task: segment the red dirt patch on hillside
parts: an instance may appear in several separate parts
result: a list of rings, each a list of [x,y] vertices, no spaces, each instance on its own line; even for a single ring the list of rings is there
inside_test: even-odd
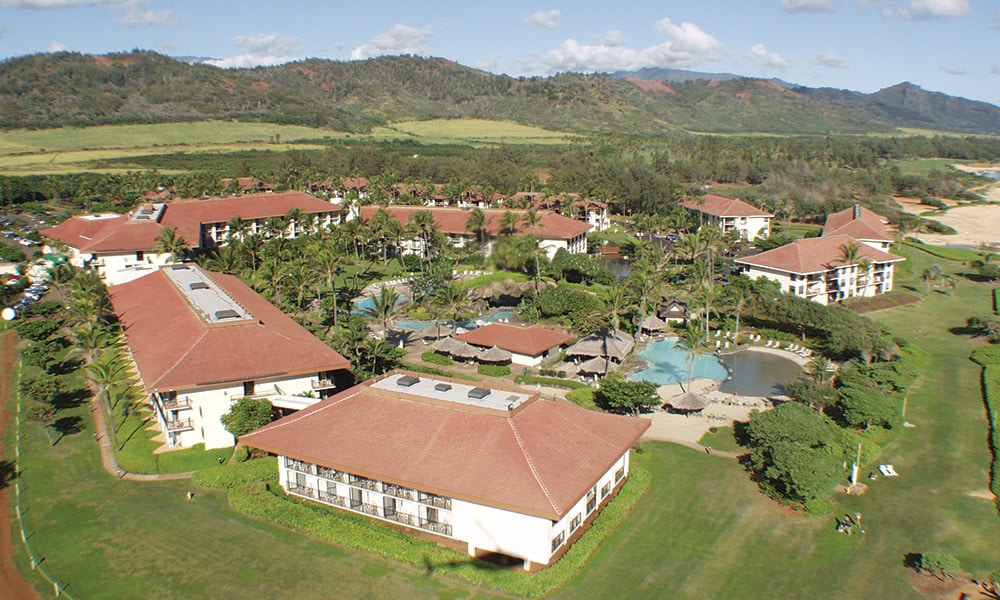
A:
[[[92,56],[91,59],[96,63],[105,66],[116,64],[119,64],[126,67],[130,66],[133,61],[132,58],[115,59],[108,56]]]
[[[626,80],[646,91],[659,95],[676,94],[676,91],[672,89],[669,85],[662,81],[652,81],[631,77],[627,77]]]
[[[256,81],[251,83],[251,88],[255,91],[261,93],[266,93],[268,87],[268,83],[260,81]]]

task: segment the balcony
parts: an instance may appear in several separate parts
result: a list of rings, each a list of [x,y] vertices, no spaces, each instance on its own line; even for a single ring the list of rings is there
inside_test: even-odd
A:
[[[316,472],[315,465],[294,459],[286,458],[285,467],[302,473],[315,474]]]
[[[350,485],[370,490],[371,491],[380,492],[380,486],[378,481],[356,476],[350,476]]]
[[[337,387],[335,382],[332,379],[319,378],[315,379],[311,379],[310,382],[311,388],[314,390],[327,390],[334,389]]]
[[[384,516],[387,520],[394,521],[403,524],[412,526],[415,525],[416,517],[412,515],[406,513],[392,512],[394,513],[389,513]]]
[[[390,484],[384,484],[384,493],[395,497],[413,501],[416,499],[416,494],[415,490]]]
[[[381,515],[380,507],[375,505],[366,503],[351,501],[349,509],[359,512],[363,514],[380,517]]]
[[[321,466],[317,466],[317,474],[322,478],[333,481],[339,481],[347,484],[346,474],[331,468]]]
[[[447,510],[451,510],[451,499],[442,497],[427,493],[421,492],[419,495],[418,502],[428,505]]]
[[[189,397],[186,396],[182,398],[176,397],[168,399],[163,399],[162,404],[164,410],[183,410],[192,408]]]
[[[194,430],[192,419],[179,419],[166,421],[166,432],[176,432],[190,430]]]
[[[428,521],[427,519],[421,518],[418,523],[417,526],[423,529],[447,536],[452,536],[452,529],[451,524]]]
[[[313,488],[307,486],[295,484],[288,487],[288,492],[301,496],[314,499],[317,497],[317,491]]]
[[[328,491],[320,491],[318,494],[318,500],[328,504],[343,507],[348,507],[348,502],[346,498],[342,497]]]

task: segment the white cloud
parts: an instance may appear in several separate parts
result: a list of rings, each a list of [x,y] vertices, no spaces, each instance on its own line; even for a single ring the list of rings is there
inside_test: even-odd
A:
[[[523,23],[536,28],[545,29],[556,29],[559,25],[560,11],[554,9],[546,11],[539,11],[522,19]]]
[[[823,67],[845,69],[850,67],[848,61],[831,52],[825,53],[818,53],[809,57],[809,61],[813,64]]]
[[[243,68],[281,64],[296,60],[297,44],[297,38],[291,37],[280,37],[274,33],[269,34],[241,35],[233,37],[233,44],[249,51],[240,55],[220,59],[206,60],[205,63],[224,68]]]
[[[969,0],[909,0],[908,6],[902,9],[894,10],[888,9],[882,12],[887,16],[908,19],[927,19],[963,17],[968,16],[971,12]]]
[[[627,40],[621,32],[617,30],[610,30],[606,35],[603,43],[605,46],[614,47],[620,47],[625,46]]]
[[[115,6],[117,10],[125,12],[117,23],[129,28],[136,28],[162,26],[173,26],[181,24],[181,20],[178,14],[171,10],[155,11],[143,9],[149,2],[138,0],[137,1],[125,2]]]
[[[496,54],[491,54],[476,62],[474,66],[479,69],[486,71],[494,71],[499,67],[500,56]]]
[[[966,70],[960,67],[948,66],[942,66],[941,68],[946,74],[950,75],[959,76],[963,76],[967,74]]]
[[[69,47],[63,43],[59,42],[53,42],[49,47],[47,51],[50,53],[54,53],[58,52],[67,51]]]
[[[0,0],[0,6],[14,8],[41,9],[54,9],[86,5],[109,5],[115,2],[112,0]]]
[[[400,24],[396,24],[385,33],[378,35],[368,43],[351,50],[351,59],[355,60],[369,58],[382,55],[414,54],[421,55],[426,54],[423,44],[430,40],[433,35],[431,29],[420,29]]]
[[[777,69],[783,71],[787,70],[791,65],[790,61],[776,53],[768,51],[766,47],[762,44],[758,44],[750,48],[747,57],[758,65],[765,68]]]
[[[810,12],[814,13],[827,12],[833,12],[835,8],[835,0],[781,0],[782,9],[788,12]]]
[[[610,34],[601,45],[586,45],[569,38],[557,48],[544,53],[539,59],[546,69],[553,71],[600,71],[633,70],[645,67],[664,67],[687,68],[715,61],[721,57],[725,50],[724,44],[692,23],[686,22],[678,25],[666,18],[656,23],[656,30],[672,39],[666,42],[640,50],[625,47],[623,36]]]

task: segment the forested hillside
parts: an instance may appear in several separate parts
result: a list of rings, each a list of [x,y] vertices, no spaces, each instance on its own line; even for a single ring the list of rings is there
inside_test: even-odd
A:
[[[807,133],[886,131],[896,126],[931,127],[966,133],[1000,134],[1000,107],[907,89],[907,111],[888,109],[888,92],[881,104],[865,101],[866,95],[788,87],[764,80],[736,78],[725,81],[692,80],[673,84],[636,77],[614,78],[608,75],[563,74],[550,77],[515,78],[472,69],[444,59],[401,56],[347,62],[313,59],[272,67],[225,70],[202,64],[191,65],[149,51],[135,52],[95,56],[63,52],[14,58],[0,63],[0,127],[7,128],[126,123],[147,123],[229,118],[299,124],[360,133],[393,121],[467,117],[510,120],[567,132],[655,135],[679,130],[726,133],[756,132]]]

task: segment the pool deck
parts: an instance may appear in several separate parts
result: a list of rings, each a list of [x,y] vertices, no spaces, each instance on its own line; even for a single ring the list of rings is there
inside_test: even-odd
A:
[[[690,415],[672,413],[661,409],[644,416],[653,420],[643,439],[677,443],[697,449],[705,449],[698,442],[711,427],[730,426],[736,421],[747,421],[752,410],[766,410],[774,406],[768,398],[756,397],[747,397],[724,393],[718,390],[722,382],[705,378],[695,378],[690,383],[690,389],[696,393],[705,396],[709,403],[704,410]],[[810,359],[785,350],[752,346],[748,346],[738,350],[770,353],[789,358],[804,367]],[[657,391],[664,402],[684,392],[680,384],[660,385]]]

